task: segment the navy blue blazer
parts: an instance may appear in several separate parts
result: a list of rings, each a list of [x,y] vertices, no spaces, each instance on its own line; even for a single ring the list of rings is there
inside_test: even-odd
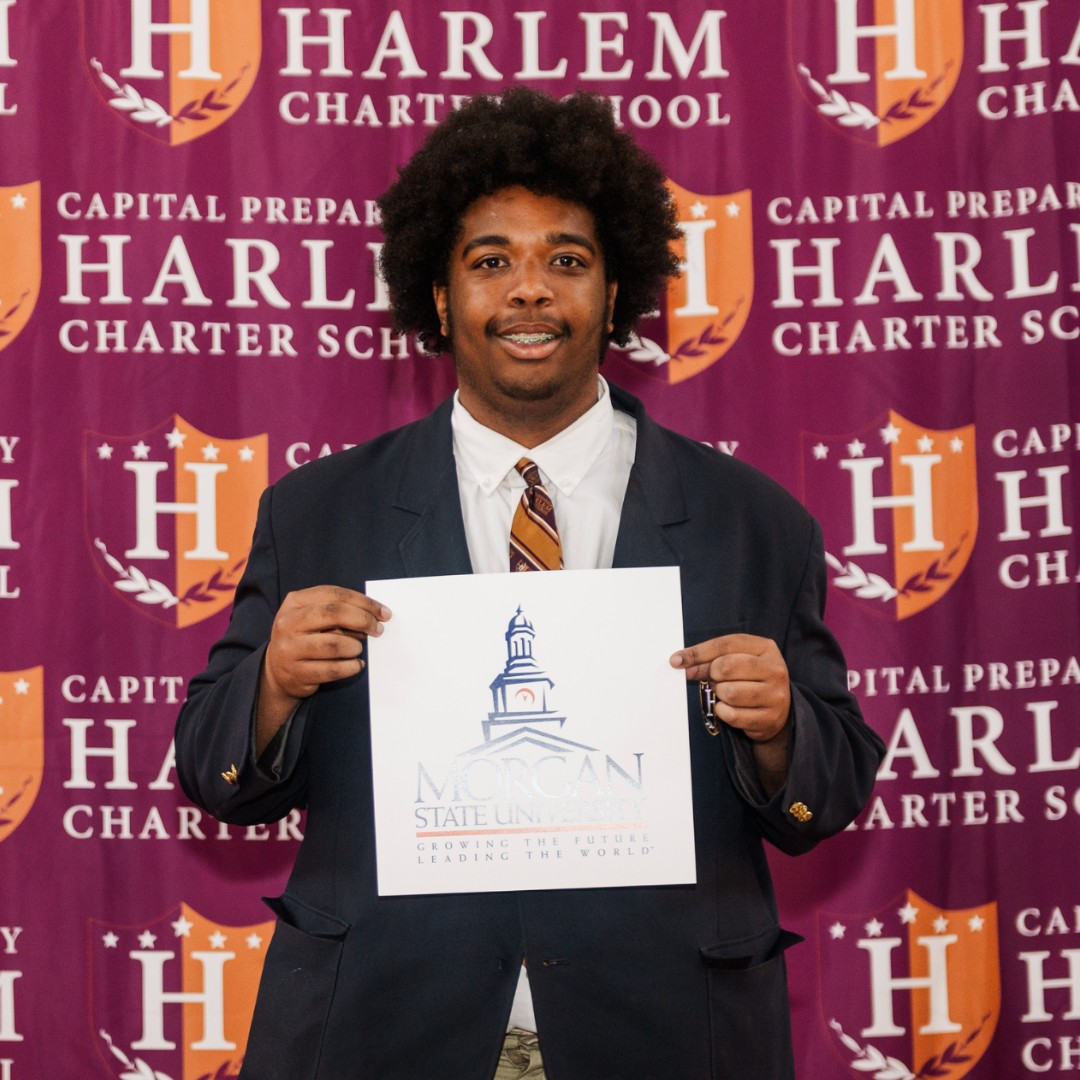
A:
[[[696,885],[379,898],[376,888],[366,674],[323,687],[297,710],[274,772],[258,767],[252,753],[252,717],[262,657],[276,611],[289,591],[327,583],[364,591],[368,579],[471,573],[453,460],[449,401],[428,417],[348,451],[306,465],[275,483],[262,498],[248,567],[238,588],[230,625],[193,682],[176,728],[177,768],[189,798],[222,820],[239,824],[273,821],[299,805],[308,807],[305,835],[283,896],[268,901],[279,919],[267,956],[242,1076],[247,1080],[491,1080],[522,960],[526,957],[546,1068],[551,1080],[792,1079],[793,1073],[783,952],[794,936],[781,931],[762,840],[795,855],[848,825],[868,798],[883,748],[847,690],[844,657],[822,620],[826,584],[820,530],[809,514],[778,485],[748,466],[655,424],[636,399],[613,387],[613,404],[637,417],[637,447],[616,542],[615,566],[681,566],[685,644],[736,631],[773,638],[782,649],[792,680],[794,730],[786,785],[769,799],[756,783],[749,741],[726,728],[714,738],[703,727],[694,684],[687,691],[697,855]],[[813,817],[799,821],[789,809],[803,802]],[[240,774],[234,785],[220,775],[235,762]]]

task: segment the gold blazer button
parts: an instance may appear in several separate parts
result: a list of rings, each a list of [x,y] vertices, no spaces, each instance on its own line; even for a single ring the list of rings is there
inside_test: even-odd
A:
[[[789,812],[799,823],[806,823],[812,819],[813,814],[803,802],[795,802],[789,807]]]

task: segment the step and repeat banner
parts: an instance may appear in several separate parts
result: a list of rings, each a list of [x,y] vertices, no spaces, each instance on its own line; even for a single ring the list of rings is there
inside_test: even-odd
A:
[[[236,1075],[272,921],[258,897],[280,892],[304,828],[298,813],[270,826],[224,827],[187,803],[177,784],[170,736],[186,683],[224,628],[263,486],[288,472],[427,412],[454,389],[452,365],[392,331],[376,264],[381,238],[375,200],[431,129],[465,97],[524,83],[558,95],[584,89],[607,97],[621,125],[662,161],[679,202],[685,271],[628,347],[610,351],[603,373],[642,397],[657,419],[775,476],[821,519],[827,547],[830,613],[867,716],[889,745],[872,803],[848,831],[801,859],[773,858],[784,923],[808,940],[789,954],[800,1079],[1065,1076],[1080,1071],[1080,633],[1077,464],[1080,451],[1080,6],[1073,0],[690,0],[499,3],[288,3],[275,0],[0,0],[0,1080],[53,1077],[203,1080]]]

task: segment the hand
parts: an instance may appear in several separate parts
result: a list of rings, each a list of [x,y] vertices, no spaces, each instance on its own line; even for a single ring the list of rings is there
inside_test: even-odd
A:
[[[711,639],[678,652],[671,657],[672,666],[685,670],[688,680],[711,682],[716,703],[714,712],[718,719],[742,731],[755,743],[766,743],[780,736],[786,727],[791,705],[791,691],[787,666],[774,640],[746,634],[734,634]]]
[[[300,700],[310,696],[323,684],[359,674],[365,664],[361,657],[363,639],[383,633],[382,624],[391,618],[390,609],[361,593],[337,586],[318,586],[288,594],[275,617],[263,664],[257,722],[257,749],[261,752]]]

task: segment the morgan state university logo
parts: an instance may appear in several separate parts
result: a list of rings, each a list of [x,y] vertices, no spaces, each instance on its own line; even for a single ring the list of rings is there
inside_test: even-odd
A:
[[[142,132],[172,146],[180,146],[212,131],[231,117],[253,87],[261,56],[261,13],[259,0],[127,0],[105,4],[97,0],[82,0],[82,40],[92,79],[111,112]]]
[[[44,756],[43,723],[43,668],[39,666],[21,671],[0,672],[0,842],[6,839],[25,819],[36,799],[42,780]]]
[[[963,59],[963,0],[875,0],[874,4],[853,0],[788,0],[792,58],[802,88],[818,114],[840,129],[878,147],[885,147],[917,131],[939,112],[956,86]]]
[[[212,923],[185,903],[151,924],[120,926],[90,919],[90,975],[93,1036],[102,1056],[118,1078],[137,1080],[236,1080],[244,1054],[263,962],[273,930],[273,922],[237,927]]]
[[[991,1043],[1000,1013],[1001,998],[996,903],[960,910],[939,909],[910,890],[874,914],[838,915],[821,912],[818,916],[819,997],[835,1048],[857,1076],[871,1075],[887,1080],[958,1080],[974,1068]]]
[[[200,622],[229,605],[246,561],[256,516],[258,499],[267,482],[267,435],[230,440],[209,436],[175,415],[139,436],[107,436],[87,431],[84,439],[85,517],[95,565],[114,591],[144,613],[171,626],[184,627]]]
[[[30,319],[38,298],[42,271],[40,228],[40,183],[36,181],[13,187],[0,187],[0,249],[3,253],[0,263],[0,352],[12,343]]]
[[[900,620],[918,613],[941,599],[957,581],[970,559],[978,528],[974,424],[951,430],[933,430],[918,426],[892,410],[887,416],[855,434],[834,437],[802,432],[803,501],[822,522],[833,586]]]
[[[701,195],[687,190],[670,181],[668,185],[677,203],[682,238],[676,246],[682,269],[681,277],[669,283],[658,330],[633,335],[627,346],[620,349],[630,361],[671,385],[695,376],[720,359],[732,347],[746,323],[752,301],[754,281],[753,268],[751,194],[749,189],[730,194]],[[660,344],[654,337],[662,338],[667,346]]]

